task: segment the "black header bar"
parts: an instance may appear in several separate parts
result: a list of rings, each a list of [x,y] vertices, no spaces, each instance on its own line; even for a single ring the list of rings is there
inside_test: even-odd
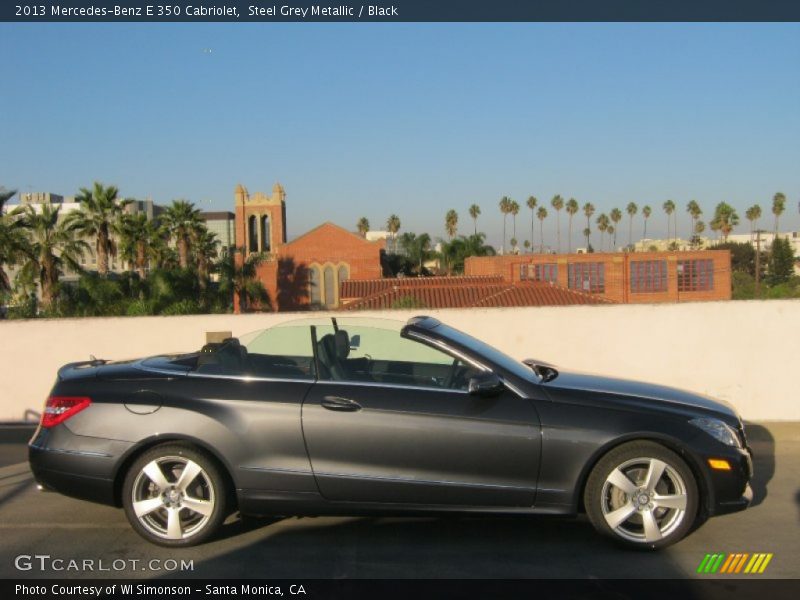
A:
[[[733,22],[800,21],[800,0],[389,0],[371,0],[368,4],[342,2],[338,4],[296,1],[278,2],[271,0],[123,0],[116,1],[88,0],[43,0],[27,2],[15,0],[0,4],[0,21],[13,22],[383,22],[591,22],[604,21],[627,22],[701,22],[724,21]]]

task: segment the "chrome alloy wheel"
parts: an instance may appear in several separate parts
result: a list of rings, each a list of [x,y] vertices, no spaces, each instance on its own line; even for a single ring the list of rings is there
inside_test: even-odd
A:
[[[131,495],[133,511],[143,527],[155,536],[169,540],[180,540],[189,538],[203,530],[214,510],[216,498],[213,482],[203,468],[195,462],[185,457],[177,456],[163,456],[149,462],[141,469],[133,483]]]
[[[685,519],[687,506],[687,485],[677,470],[664,461],[649,457],[641,457],[625,461],[610,472],[603,485],[601,493],[601,510],[607,524],[617,535],[631,542],[646,543],[657,542],[677,529]]]

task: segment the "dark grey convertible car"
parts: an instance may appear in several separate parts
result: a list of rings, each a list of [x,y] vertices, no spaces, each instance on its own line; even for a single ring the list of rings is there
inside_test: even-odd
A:
[[[30,463],[39,485],[73,496],[124,507],[133,528],[152,543],[186,547],[207,539],[234,510],[246,515],[393,514],[466,512],[487,514],[573,514],[584,510],[598,531],[635,547],[659,548],[679,540],[705,517],[744,509],[750,501],[751,458],[741,420],[731,408],[709,398],[666,387],[562,371],[533,359],[519,362],[484,343],[429,317],[416,317],[405,324],[384,319],[324,318],[295,320],[191,353],[117,362],[98,360],[68,364],[60,370],[40,426],[30,443]]]

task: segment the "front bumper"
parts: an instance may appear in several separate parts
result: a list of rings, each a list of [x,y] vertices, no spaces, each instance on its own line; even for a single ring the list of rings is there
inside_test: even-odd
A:
[[[748,446],[743,449],[725,447],[724,451],[718,448],[711,452],[704,453],[703,462],[709,489],[708,498],[708,509],[709,515],[720,515],[745,510],[753,500],[753,491],[750,485],[750,481],[753,475],[753,464],[751,451]],[[708,462],[709,458],[721,458],[727,460],[731,467],[729,471],[714,470],[709,467]]]

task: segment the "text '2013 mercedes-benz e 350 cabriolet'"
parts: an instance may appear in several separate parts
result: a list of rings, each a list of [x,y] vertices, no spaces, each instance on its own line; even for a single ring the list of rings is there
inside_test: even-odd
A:
[[[67,364],[60,371],[29,449],[31,467],[39,485],[64,494],[123,507],[133,528],[149,541],[166,546],[190,546],[208,539],[229,515],[238,510],[241,515],[494,514],[574,514],[585,511],[597,531],[634,547],[659,548],[678,541],[705,517],[746,509],[751,497],[752,462],[741,420],[732,408],[706,397],[668,387],[568,372],[535,360],[519,362],[488,345],[431,317],[415,317],[406,322],[361,318],[315,318],[294,320],[190,353],[116,362],[99,360]]]

